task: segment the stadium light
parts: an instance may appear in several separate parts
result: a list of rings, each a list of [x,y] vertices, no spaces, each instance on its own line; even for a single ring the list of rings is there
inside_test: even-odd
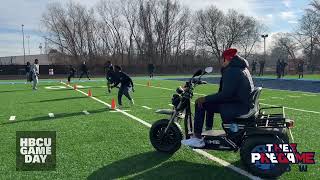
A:
[[[29,43],[30,39],[30,36],[28,35],[25,37],[27,38],[28,48],[28,55],[30,55],[30,41]]]
[[[266,39],[268,36],[268,34],[264,34],[260,36],[264,39],[264,58],[266,61]]]
[[[25,63],[25,48],[24,35],[24,24],[20,25],[22,26],[22,30],[23,40],[23,44],[24,58],[24,65]]]

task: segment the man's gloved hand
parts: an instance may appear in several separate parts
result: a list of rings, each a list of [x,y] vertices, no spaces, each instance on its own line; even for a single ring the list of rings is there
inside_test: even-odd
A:
[[[205,101],[205,97],[202,97],[198,98],[195,102],[195,104],[197,104],[199,108],[203,108],[203,104]]]

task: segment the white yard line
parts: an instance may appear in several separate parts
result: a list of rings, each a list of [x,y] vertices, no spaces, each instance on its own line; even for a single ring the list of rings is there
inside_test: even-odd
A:
[[[167,104],[172,107],[175,106],[171,104]]]
[[[278,97],[271,97],[271,99],[277,99],[284,100],[284,98]]]
[[[114,113],[118,113],[120,112],[116,110],[112,110],[108,112]],[[121,111],[128,112],[132,110],[130,110],[123,110]]]
[[[85,111],[82,111],[85,115],[89,115],[90,114],[87,110],[83,110]]]
[[[312,113],[316,114],[320,114],[320,112],[307,110],[293,108],[287,107],[284,106],[285,109],[293,110],[298,111]],[[274,105],[270,104],[260,103],[260,104],[268,106],[277,106],[279,105]]]
[[[312,113],[316,114],[320,114],[320,112],[307,110],[294,108],[286,107],[284,107],[284,108],[297,111]],[[161,89],[173,91],[173,89],[158,87],[155,88]],[[276,106],[278,105],[274,105],[261,103],[259,104],[270,106]],[[205,94],[201,94],[195,93],[194,94],[205,96]],[[138,85],[142,85],[140,84],[135,84]],[[152,87],[154,86],[149,86]],[[144,86],[143,84],[142,86]]]
[[[9,121],[14,121],[16,118],[16,116],[10,116]]]
[[[48,115],[50,118],[54,118],[54,113],[48,113]]]
[[[314,97],[318,95],[310,94],[301,94],[305,96]]]
[[[288,97],[295,98],[300,98],[302,96],[298,96],[288,95]]]
[[[147,106],[141,106],[146,109],[150,110],[153,109]]]
[[[251,179],[255,180],[259,180],[262,179],[253,175],[252,175],[246,171],[231,164],[206,152],[202,150],[198,149],[194,149],[194,151],[206,157],[211,160],[216,162],[225,167],[229,168],[234,171]],[[119,109],[115,109],[115,111],[117,111],[131,118],[131,119],[135,120],[148,127],[149,128],[151,128],[152,125],[149,123],[124,111]],[[88,97],[90,98],[105,105],[110,108],[111,108],[111,105],[97,98],[93,97]],[[77,91],[87,96],[87,93],[84,92],[78,89],[75,91]],[[69,88],[73,88],[73,87],[63,82],[60,82],[63,84],[69,87]]]
[[[198,149],[194,149],[192,150],[204,156],[213,161],[217,162],[222,165],[222,166],[227,167],[239,173],[240,174],[241,174],[248,177],[248,178],[256,180],[258,180],[262,179],[251,174],[246,171],[234,166],[228,162],[214,156],[210,154],[205,151]]]

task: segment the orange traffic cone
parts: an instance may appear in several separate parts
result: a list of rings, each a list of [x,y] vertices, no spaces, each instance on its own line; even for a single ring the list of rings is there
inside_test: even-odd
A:
[[[91,97],[92,97],[92,93],[90,88],[88,91],[88,96]]]
[[[148,81],[147,84],[148,87],[152,86],[151,85],[150,81]]]
[[[114,98],[113,97],[111,104],[111,109],[114,109],[112,110],[116,109],[116,103]]]
[[[74,90],[77,90],[77,86],[78,85],[74,84]]]

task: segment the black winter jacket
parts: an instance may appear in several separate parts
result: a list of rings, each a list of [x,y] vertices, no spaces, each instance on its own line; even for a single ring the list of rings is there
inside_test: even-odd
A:
[[[227,117],[232,118],[235,116],[246,114],[250,110],[250,105],[249,98],[251,93],[254,89],[253,81],[250,73],[248,69],[249,65],[247,61],[243,58],[239,56],[235,56],[227,67],[222,70],[222,76],[220,81],[220,85],[219,92],[214,94],[209,95],[205,97],[205,102],[217,104],[222,104],[221,115],[225,114]]]

